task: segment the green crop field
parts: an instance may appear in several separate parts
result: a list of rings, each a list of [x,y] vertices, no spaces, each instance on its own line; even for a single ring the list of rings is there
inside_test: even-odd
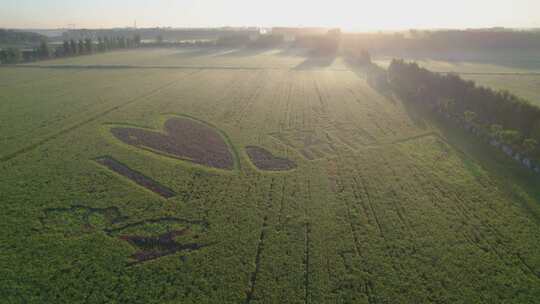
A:
[[[0,67],[0,230],[0,303],[473,303],[537,303],[540,296],[540,179],[492,149],[402,103],[398,98],[381,95],[368,85],[362,72],[348,67],[341,58],[309,58],[293,51],[177,50],[156,49],[119,52],[35,63],[33,67]]]
[[[264,68],[268,69],[291,68],[304,69],[324,66],[336,69],[344,69],[344,64],[340,57],[330,61],[323,58],[318,58],[306,60],[306,50],[286,49],[273,50],[252,48],[234,49],[222,47],[224,48],[197,48],[175,49],[159,49],[118,51],[90,56],[82,56],[65,59],[59,59],[42,62],[37,62],[29,65],[45,66],[54,65],[111,65],[116,66],[121,65],[151,67],[187,67],[206,68],[210,67],[233,68]]]

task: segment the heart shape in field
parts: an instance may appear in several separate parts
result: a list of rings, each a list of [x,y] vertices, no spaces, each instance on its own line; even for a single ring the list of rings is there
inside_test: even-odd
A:
[[[202,122],[185,117],[175,117],[167,120],[164,125],[164,133],[137,128],[123,127],[119,127],[111,128],[111,133],[119,140],[129,145],[148,150],[157,153],[206,166],[221,169],[234,170],[234,159],[229,147],[224,138],[216,129]]]
[[[274,156],[271,152],[263,148],[255,146],[247,146],[246,151],[249,157],[253,163],[258,169],[268,171],[282,171],[291,170],[296,168],[296,163],[288,159]]]

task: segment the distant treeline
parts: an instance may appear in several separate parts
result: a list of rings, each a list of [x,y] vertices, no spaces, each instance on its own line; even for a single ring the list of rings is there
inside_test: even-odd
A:
[[[271,29],[251,28],[234,28],[224,27],[224,28],[190,29],[149,28],[143,29],[118,29],[88,30],[82,29],[66,31],[63,35],[64,40],[81,40],[103,36],[130,37],[136,33],[140,36],[146,46],[182,47],[187,46],[210,47],[214,46],[223,47],[247,47],[264,48],[279,47],[287,43],[292,46],[312,49],[320,53],[333,53],[339,49],[341,38],[341,33],[339,29],[314,28],[275,28]]]
[[[411,52],[411,54],[421,54],[426,51],[432,53],[457,51],[516,50],[540,50],[540,31],[520,31],[495,29],[487,30],[479,30],[425,31],[414,31],[395,33],[343,33],[338,29],[326,29],[277,28],[272,30],[270,34],[259,34],[255,32],[241,31],[228,33],[224,32],[216,41],[216,45],[236,47],[245,46],[253,46],[276,47],[286,44],[290,46],[311,49],[320,54],[328,54],[345,51],[351,49],[355,50],[366,49],[373,53],[390,53]]]
[[[137,34],[130,38],[122,37],[99,37],[95,40],[89,38],[77,40],[73,39],[69,40],[64,40],[62,46],[51,47],[47,41],[42,39],[38,48],[22,50],[12,47],[0,50],[0,63],[5,64],[14,64],[31,61],[82,55],[86,55],[120,49],[138,48],[141,44],[141,37]]]
[[[18,31],[12,30],[0,29],[0,45],[9,45],[32,44],[37,44],[41,42],[46,37],[39,34],[31,32]]]
[[[141,40],[140,35],[136,34],[132,37],[125,37],[121,36],[115,37],[99,37],[94,40],[90,38],[81,39],[77,41],[73,39],[68,40],[64,40],[61,48],[56,48],[55,53],[55,57],[59,57],[92,54],[98,52],[104,52],[117,49],[126,49],[138,47],[141,45]]]
[[[309,31],[305,33],[302,31],[292,31],[290,34],[284,31],[280,31],[264,34],[245,34],[226,35],[219,38],[215,43],[216,46],[229,47],[278,48],[278,47],[289,46],[313,50],[313,54],[324,55],[335,55],[339,49],[341,38],[341,31],[338,29],[332,29],[322,33],[313,33]],[[294,33],[292,41],[286,38]]]
[[[342,35],[340,29],[330,29],[324,34],[303,34],[296,36],[294,41],[293,46],[303,48],[311,49],[315,54],[322,55],[335,55],[339,50],[341,42]]]
[[[22,48],[38,45],[47,38],[37,33],[11,30],[0,29],[0,64],[12,63],[16,63],[24,61],[24,57]]]
[[[259,28],[238,28],[224,27],[222,28],[177,28],[129,28],[107,29],[79,29],[69,30],[63,33],[62,40],[69,40],[74,39],[76,40],[89,38],[94,39],[98,37],[123,37],[128,38],[138,34],[142,40],[155,41],[159,36],[163,41],[172,42],[178,42],[186,40],[216,40],[222,37],[240,35],[247,36],[251,34],[259,33]]]
[[[435,31],[420,31],[412,30],[408,32],[392,33],[349,33],[344,35],[344,39],[345,43],[367,48],[371,51],[387,51],[391,52],[402,51],[446,51],[465,50],[522,49],[540,49],[540,31],[525,31],[494,29],[487,29],[485,30],[457,30]]]
[[[415,63],[408,63],[401,60],[393,60],[388,70],[388,81],[396,93],[406,101],[417,103],[438,113],[498,146],[504,145],[506,153],[520,159],[525,155],[529,158],[540,160],[540,152],[538,144],[540,140],[540,109],[525,100],[506,91],[497,91],[476,85],[473,81],[464,80],[454,74],[441,74],[432,72],[420,67]]]

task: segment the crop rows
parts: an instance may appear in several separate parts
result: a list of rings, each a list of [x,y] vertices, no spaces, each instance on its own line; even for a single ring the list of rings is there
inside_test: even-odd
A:
[[[86,108],[87,114],[48,125],[25,140],[8,139],[9,152],[31,147],[0,164],[6,181],[0,184],[4,211],[0,216],[2,252],[0,262],[0,292],[8,302],[247,303],[406,303],[505,302],[534,303],[538,297],[540,278],[538,201],[534,191],[516,182],[509,186],[493,171],[443,136],[442,130],[403,105],[399,99],[380,95],[353,71],[324,69],[308,70],[267,69],[183,71],[145,69],[142,75],[132,69],[88,71],[56,70],[50,74],[58,77],[45,82],[25,74],[48,69],[15,71],[26,84],[9,88],[8,96],[22,95],[27,86],[42,87],[68,77],[72,92],[45,92],[44,97],[72,94],[74,100],[63,116]],[[124,180],[135,172],[177,194],[167,199]],[[105,154],[130,170],[131,174],[114,175],[94,161]],[[235,164],[207,162],[206,156],[215,152],[208,141],[226,150]],[[25,116],[38,118],[41,107],[32,112],[30,92],[10,123]],[[182,123],[178,128],[170,126],[170,120],[198,121],[204,128]],[[252,66],[265,65],[266,56],[253,55]],[[1,133],[3,137],[23,135],[25,126],[11,128],[13,135]],[[100,76],[110,79],[87,84],[88,79]],[[155,139],[164,139],[166,148],[152,145]],[[85,97],[89,90],[103,92],[99,96]],[[114,53],[97,59],[109,64]],[[185,152],[190,143],[197,146],[196,152]],[[139,52],[124,61],[143,59]],[[43,113],[46,121],[57,114]],[[49,105],[66,105],[65,99]]]

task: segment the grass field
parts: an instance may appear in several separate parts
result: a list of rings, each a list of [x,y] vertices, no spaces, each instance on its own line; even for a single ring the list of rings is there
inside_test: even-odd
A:
[[[507,90],[521,97],[526,99],[535,105],[540,106],[540,74],[536,75],[529,75],[523,74],[525,75],[461,75],[466,79],[472,80],[481,85],[501,90]]]
[[[0,192],[3,211],[0,215],[0,303],[467,303],[536,303],[540,297],[540,194],[536,186],[540,180],[493,151],[394,99],[382,96],[367,84],[361,72],[348,68],[341,58],[311,58],[289,51],[250,53],[240,50],[236,56],[215,55],[213,51],[140,50],[37,63],[42,67],[0,67]],[[202,134],[194,143],[176,142],[166,122],[180,118],[198,123],[184,125],[186,134]],[[210,164],[203,155],[232,155],[235,165],[222,167]],[[112,130],[120,127],[131,131],[116,137]]]
[[[82,56],[65,59],[51,60],[43,62],[37,62],[29,65],[111,65],[115,66],[122,65],[149,67],[171,67],[220,68],[245,69],[262,68],[271,69],[288,68],[303,69],[327,67],[325,68],[344,69],[344,64],[340,58],[318,58],[306,57],[307,50],[287,49],[272,50],[253,48],[246,48],[236,49],[224,48],[196,48],[174,49],[150,49],[142,51],[137,50],[119,51],[105,53],[92,56]]]

